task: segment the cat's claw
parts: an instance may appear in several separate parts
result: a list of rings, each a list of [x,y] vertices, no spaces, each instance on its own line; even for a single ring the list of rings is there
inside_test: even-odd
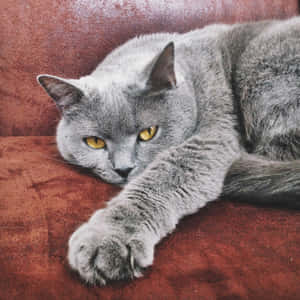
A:
[[[142,276],[142,270],[146,267],[152,264],[153,258],[153,249],[147,249],[143,242],[137,239],[131,239],[125,242],[123,237],[117,236],[114,231],[109,235],[107,231],[103,233],[86,223],[79,228],[71,237],[69,241],[69,248],[68,259],[72,268],[78,272],[80,276],[86,283],[94,285],[104,285],[111,280],[130,279],[137,278]]]

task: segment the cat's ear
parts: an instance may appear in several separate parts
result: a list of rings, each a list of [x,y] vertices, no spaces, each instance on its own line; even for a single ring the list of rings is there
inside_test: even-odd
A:
[[[175,54],[174,47],[174,43],[170,42],[154,60],[147,68],[148,70],[150,67],[150,76],[149,76],[146,84],[148,88],[152,91],[156,92],[161,90],[168,89],[176,87],[176,79],[174,67]]]
[[[80,89],[74,85],[73,80],[69,80],[54,76],[50,75],[43,75],[45,74],[37,76],[37,79],[40,84],[51,97],[55,102],[58,107],[62,112],[69,107],[74,104],[78,103],[84,94]]]

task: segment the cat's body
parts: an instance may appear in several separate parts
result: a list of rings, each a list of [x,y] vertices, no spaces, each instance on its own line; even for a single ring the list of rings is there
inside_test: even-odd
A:
[[[98,211],[72,235],[69,245],[69,263],[87,282],[104,284],[107,280],[138,277],[142,268],[152,265],[154,246],[165,236],[172,231],[183,216],[193,213],[210,201],[216,200],[222,193],[246,199],[254,199],[264,202],[276,202],[284,200],[287,194],[294,207],[299,205],[300,165],[298,160],[300,153],[300,18],[295,18],[287,21],[274,21],[237,25],[213,25],[184,34],[159,34],[144,36],[131,40],[111,53],[96,69],[92,74],[77,80],[66,80],[45,75],[39,76],[39,81],[56,102],[63,114],[57,133],[58,146],[63,157],[72,163],[89,168],[105,180],[125,187],[121,193],[109,202],[107,207]]]

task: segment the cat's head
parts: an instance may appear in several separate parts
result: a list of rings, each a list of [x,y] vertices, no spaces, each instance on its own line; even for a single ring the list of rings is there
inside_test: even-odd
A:
[[[123,185],[143,171],[153,160],[156,155],[165,149],[181,143],[191,134],[196,122],[196,105],[193,97],[193,93],[182,75],[175,69],[174,50],[174,44],[170,43],[150,59],[138,59],[132,67],[127,63],[130,59],[122,63],[103,63],[89,76],[83,77],[78,80],[66,79],[48,75],[38,75],[38,81],[54,100],[61,113],[62,117],[57,128],[57,142],[60,153],[69,162],[90,169],[105,181],[120,185]]]

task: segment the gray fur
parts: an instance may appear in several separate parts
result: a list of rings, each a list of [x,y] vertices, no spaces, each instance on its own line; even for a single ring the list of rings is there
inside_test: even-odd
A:
[[[62,112],[62,117],[57,130],[57,143],[62,156],[70,162],[90,169],[108,182],[125,186],[121,193],[109,202],[106,208],[96,211],[89,221],[81,226],[70,238],[68,259],[71,265],[86,282],[104,284],[109,280],[139,277],[143,268],[152,264],[155,244],[173,230],[182,217],[191,214],[223,194],[246,199],[256,198],[264,202],[278,202],[284,199],[275,195],[298,195],[300,179],[299,147],[300,103],[300,18],[294,18],[286,21],[271,21],[248,24],[226,25],[213,25],[183,34],[171,34],[165,33],[142,36],[129,41],[115,50],[89,75],[78,80],[68,80],[46,75],[39,76],[39,82],[53,98]],[[97,150],[89,148],[84,142],[86,136],[97,136],[106,141],[106,148]],[[151,126],[158,126],[158,133],[148,142],[138,141],[137,137],[140,131]],[[131,170],[127,178],[117,173],[119,169]],[[292,201],[295,205],[300,202],[295,196]]]

